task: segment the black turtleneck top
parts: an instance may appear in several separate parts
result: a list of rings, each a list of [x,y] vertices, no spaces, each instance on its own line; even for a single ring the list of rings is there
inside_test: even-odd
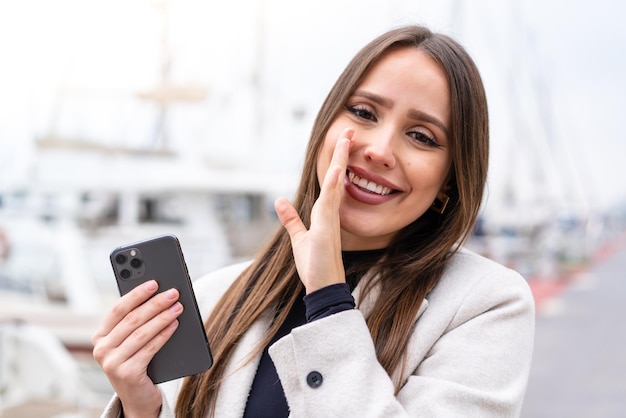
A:
[[[282,386],[273,363],[268,353],[268,348],[277,340],[290,333],[292,329],[305,324],[331,315],[336,313],[355,308],[355,301],[351,293],[357,285],[362,275],[362,271],[357,268],[361,263],[371,265],[382,256],[384,250],[366,250],[364,251],[342,251],[342,257],[346,274],[346,283],[340,283],[327,286],[298,299],[290,311],[286,319],[263,352],[260,361],[249,395],[244,414],[244,418],[277,418],[288,417],[289,410]]]

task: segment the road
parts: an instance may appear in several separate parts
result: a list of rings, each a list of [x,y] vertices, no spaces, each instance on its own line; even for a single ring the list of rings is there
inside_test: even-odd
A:
[[[626,246],[620,246],[584,271],[574,276],[570,283],[551,298],[538,305],[534,359],[528,388],[521,418],[626,418],[626,294]]]

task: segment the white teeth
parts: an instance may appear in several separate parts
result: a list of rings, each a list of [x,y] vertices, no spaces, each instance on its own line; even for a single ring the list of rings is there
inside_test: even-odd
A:
[[[392,189],[381,185],[376,184],[376,183],[359,177],[350,171],[349,170],[348,175],[349,181],[358,186],[371,192],[381,195],[387,195],[391,193]]]
[[[377,186],[375,183],[371,182],[369,182],[365,188],[370,191],[372,192],[376,192]]]

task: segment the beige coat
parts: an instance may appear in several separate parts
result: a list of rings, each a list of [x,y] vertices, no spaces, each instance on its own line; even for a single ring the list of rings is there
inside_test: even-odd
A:
[[[429,417],[519,417],[530,369],[534,332],[534,302],[526,281],[517,273],[467,250],[463,250],[452,258],[439,284],[428,295],[417,315],[414,332],[409,344],[409,361],[402,370],[397,370],[405,383],[396,396],[391,379],[377,361],[372,341],[364,320],[378,295],[374,294],[361,302],[358,310],[345,311],[297,328],[270,347],[270,355],[275,364],[288,401],[292,417]],[[227,378],[222,385],[217,400],[217,418],[241,418],[260,356],[243,368],[238,368],[250,351],[264,335],[269,325],[269,318],[260,318],[243,337],[226,372]],[[236,265],[206,276],[194,283],[202,315],[206,315],[244,266]],[[163,402],[161,417],[173,417],[172,410],[181,380],[162,384]],[[119,400],[114,398],[102,417],[116,417],[119,413]],[[310,372],[317,372],[317,384],[307,383]],[[356,287],[354,294],[358,303],[360,287]]]

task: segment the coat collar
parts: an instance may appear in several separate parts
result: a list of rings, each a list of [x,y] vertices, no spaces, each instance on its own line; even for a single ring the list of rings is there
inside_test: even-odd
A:
[[[352,293],[358,308],[366,319],[368,317],[374,307],[376,301],[380,296],[381,292],[381,288],[380,284],[376,284],[367,295],[362,295],[364,288],[364,283],[375,278],[366,274],[359,282],[359,283]],[[428,300],[425,298],[422,302],[414,320],[415,323],[423,313],[424,313],[428,306]]]
[[[365,318],[367,318],[374,307],[376,301],[380,296],[381,292],[381,288],[379,284],[375,284],[374,286],[368,294],[363,296],[362,293],[364,289],[364,281],[372,279],[372,276],[364,276],[355,289],[353,295],[357,304],[358,308],[362,313]],[[402,370],[396,369],[394,372],[394,379],[400,373],[400,381],[404,384],[423,359],[413,356],[409,356],[406,361]],[[429,305],[429,301],[426,297],[422,302],[414,319],[414,327],[421,316],[427,309]],[[412,352],[411,348],[416,342],[416,334],[412,333],[407,346],[407,351]]]
[[[250,360],[249,355],[257,346],[265,336],[270,326],[272,317],[268,312],[257,320],[244,335],[234,352],[231,360],[225,371],[225,378],[221,384],[216,403],[216,411],[215,416],[222,418],[238,418],[243,416],[248,395],[256,373],[260,359],[260,354],[246,364]],[[375,302],[380,295],[380,286],[376,285],[361,301],[364,280],[362,280],[352,293],[359,308],[365,318],[370,314]],[[402,372],[402,381],[405,382],[417,365],[410,357]],[[424,299],[414,320],[417,321],[428,306],[428,300]]]
[[[256,321],[252,325],[248,331],[243,335],[232,356],[224,373],[224,379],[220,386],[216,402],[216,407],[215,416],[222,418],[239,418],[243,416],[249,393],[261,358],[261,354],[256,355],[251,361],[250,354],[258,345],[267,333],[271,323],[271,316],[269,312],[264,314]]]

